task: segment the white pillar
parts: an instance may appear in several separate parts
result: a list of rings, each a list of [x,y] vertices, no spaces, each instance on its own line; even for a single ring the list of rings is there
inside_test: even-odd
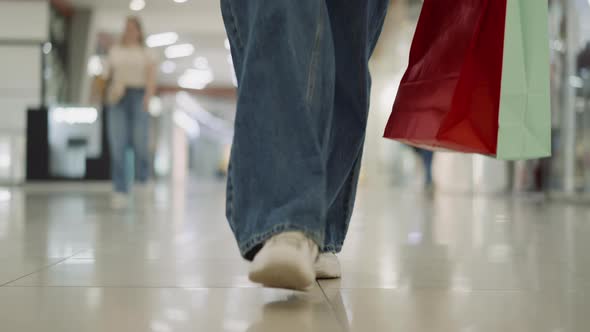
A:
[[[575,1],[571,0],[564,0],[567,26],[566,27],[566,44],[565,79],[563,83],[566,85],[563,107],[562,111],[563,117],[561,132],[563,139],[564,175],[563,190],[567,193],[575,193],[575,169],[576,157],[575,153],[576,135],[575,92],[574,88],[570,86],[570,78],[575,75],[576,57],[575,53],[578,47],[577,28],[577,14]]]

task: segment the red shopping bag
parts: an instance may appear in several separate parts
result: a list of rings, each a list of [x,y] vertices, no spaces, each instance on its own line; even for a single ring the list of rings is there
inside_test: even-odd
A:
[[[425,0],[412,45],[408,68],[402,80],[384,136],[412,145],[434,150],[447,150],[492,155],[496,154],[498,130],[506,8],[506,0]]]

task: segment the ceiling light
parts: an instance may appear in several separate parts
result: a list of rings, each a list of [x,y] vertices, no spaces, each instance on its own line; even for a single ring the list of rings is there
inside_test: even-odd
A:
[[[179,3],[184,3],[188,1],[189,0],[174,0],[174,2]]]
[[[166,57],[170,59],[184,57],[192,55],[194,52],[194,46],[190,44],[180,44],[178,45],[173,45],[166,48],[165,53]]]
[[[203,70],[199,69],[189,69],[178,79],[178,85],[183,88],[200,90],[205,88],[208,84],[212,82],[214,78],[213,73],[210,69]]]
[[[146,42],[147,46],[150,47],[159,47],[164,46],[171,45],[177,42],[179,37],[177,33],[171,32],[168,32],[164,33],[154,34],[147,37]]]
[[[161,71],[166,74],[171,74],[175,72],[177,66],[175,62],[169,60],[165,60],[161,65]]]
[[[194,66],[198,69],[205,70],[209,69],[209,64],[207,58],[200,56],[201,57],[197,57],[194,61]]]
[[[161,71],[166,74],[173,74],[176,69],[176,63],[172,61],[168,60],[165,60],[161,65]]]
[[[131,0],[129,7],[131,10],[136,11],[140,11],[145,8],[146,5],[145,0]]]

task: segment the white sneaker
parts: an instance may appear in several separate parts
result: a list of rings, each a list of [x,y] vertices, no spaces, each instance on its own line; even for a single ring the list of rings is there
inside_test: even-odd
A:
[[[277,235],[269,239],[255,257],[250,268],[249,277],[251,281],[273,288],[281,288],[297,290],[305,290],[314,284],[315,278],[314,263],[318,256],[318,246],[310,239],[300,232],[286,232]]]
[[[327,253],[321,253],[318,258],[314,265],[316,275],[316,279],[336,279],[341,277],[341,269],[339,261],[337,257],[334,253],[329,252]]]
[[[129,198],[127,194],[118,192],[114,192],[111,197],[111,207],[114,209],[121,209],[126,208],[129,204]]]

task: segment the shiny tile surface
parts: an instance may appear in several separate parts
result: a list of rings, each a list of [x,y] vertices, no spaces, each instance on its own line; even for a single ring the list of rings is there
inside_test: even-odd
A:
[[[0,289],[0,319],[3,331],[51,331],[68,332],[91,331],[95,332],[112,331],[143,332],[148,331],[164,332],[171,331],[241,331],[257,332],[276,331],[279,325],[281,331],[293,332],[300,331],[340,331],[341,328],[330,305],[318,288],[306,294],[279,290],[267,290],[259,288],[187,289],[141,288],[87,288],[69,287],[29,288],[8,287]]]
[[[340,320],[346,322],[349,331],[379,331],[448,332],[452,331],[487,332],[505,331],[509,332],[534,331],[543,332],[572,331],[579,332],[588,331],[590,320],[587,313],[589,302],[588,293],[573,293],[506,291],[449,291],[430,289],[420,289],[409,291],[402,291],[387,289],[347,289],[343,290],[329,289],[326,293]]]
[[[321,281],[308,293],[260,288],[247,280],[247,263],[240,259],[233,237],[224,219],[224,184],[219,182],[195,182],[183,187],[159,186],[152,196],[136,198],[127,210],[111,210],[107,185],[49,185],[10,189],[10,195],[0,205],[0,329],[13,332],[112,331],[328,331],[481,332],[504,331],[527,332],[590,332],[590,316],[586,312],[590,305],[590,209],[581,205],[568,205],[527,196],[504,197],[439,194],[432,200],[417,192],[397,188],[361,186],[348,240],[340,256],[343,272],[342,280]]]

